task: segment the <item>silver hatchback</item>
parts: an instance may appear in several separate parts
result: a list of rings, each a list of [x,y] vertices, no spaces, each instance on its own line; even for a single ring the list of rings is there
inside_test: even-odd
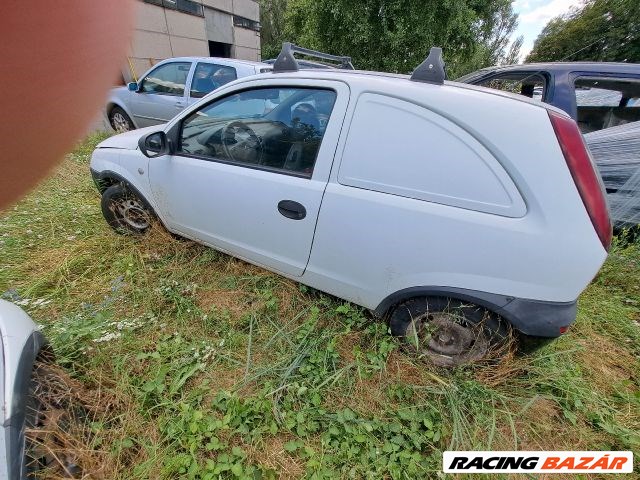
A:
[[[165,60],[157,64],[144,74],[139,82],[133,82],[124,87],[111,89],[106,106],[106,114],[112,127],[119,131],[126,131],[167,122],[187,106],[194,103],[215,89],[233,80],[271,70],[273,66],[263,63],[232,59],[209,57],[178,57]]]

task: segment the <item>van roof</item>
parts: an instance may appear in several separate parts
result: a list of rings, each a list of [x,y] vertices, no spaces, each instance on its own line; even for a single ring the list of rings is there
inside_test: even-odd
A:
[[[410,75],[392,73],[361,70],[337,69],[307,69],[301,68],[300,70],[291,72],[268,72],[256,76],[264,79],[283,78],[303,78],[310,79],[314,78],[332,80],[345,80],[349,78],[354,78],[361,79],[366,78],[373,83],[393,81],[406,82],[413,86],[421,86],[437,88],[442,86],[416,81],[412,81]],[[537,106],[548,110],[552,110],[563,115],[567,115],[565,112],[549,104],[513,93],[493,89],[459,82],[446,80],[443,85],[449,87],[464,89],[498,96],[515,100]]]

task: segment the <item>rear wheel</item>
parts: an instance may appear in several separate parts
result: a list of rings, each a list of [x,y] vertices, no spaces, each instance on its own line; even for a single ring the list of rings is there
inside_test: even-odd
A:
[[[140,235],[145,233],[151,226],[153,215],[144,201],[122,184],[115,184],[106,189],[102,195],[101,206],[103,215],[108,224],[118,233]]]
[[[123,132],[128,131],[136,129],[131,119],[123,109],[119,107],[115,106],[109,113],[109,120],[112,127],[116,132]]]
[[[441,297],[421,297],[411,299],[397,306],[390,315],[390,325],[391,333],[402,338],[406,347],[426,357],[437,366],[452,367],[476,362],[488,358],[491,351],[505,342],[509,333],[508,324],[498,316],[479,306],[453,299]]]

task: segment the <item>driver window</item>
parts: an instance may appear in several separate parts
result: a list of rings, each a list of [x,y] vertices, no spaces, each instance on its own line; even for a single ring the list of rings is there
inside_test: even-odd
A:
[[[225,162],[311,177],[317,154],[336,99],[336,94],[332,89],[290,88],[263,88],[245,91],[228,96],[204,106],[185,119],[182,125],[179,153]]]
[[[162,65],[154,70],[142,80],[141,92],[153,94],[173,95],[180,96],[184,95],[184,91],[187,77],[192,64],[188,62],[176,62]]]

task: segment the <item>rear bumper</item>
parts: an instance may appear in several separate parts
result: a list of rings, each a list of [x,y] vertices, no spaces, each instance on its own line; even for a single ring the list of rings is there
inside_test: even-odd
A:
[[[515,298],[510,302],[496,312],[511,323],[512,326],[522,333],[532,336],[543,337],[558,337],[575,321],[577,313],[577,301],[563,303],[538,301]]]
[[[382,317],[388,313],[391,307],[410,298],[422,296],[439,297],[447,297],[469,302],[482,306],[504,318],[518,331],[529,336],[544,337],[558,337],[575,321],[577,312],[577,301],[567,302],[553,302],[525,299],[471,290],[449,287],[415,287],[406,289],[391,295],[381,302],[374,312],[378,316]]]

